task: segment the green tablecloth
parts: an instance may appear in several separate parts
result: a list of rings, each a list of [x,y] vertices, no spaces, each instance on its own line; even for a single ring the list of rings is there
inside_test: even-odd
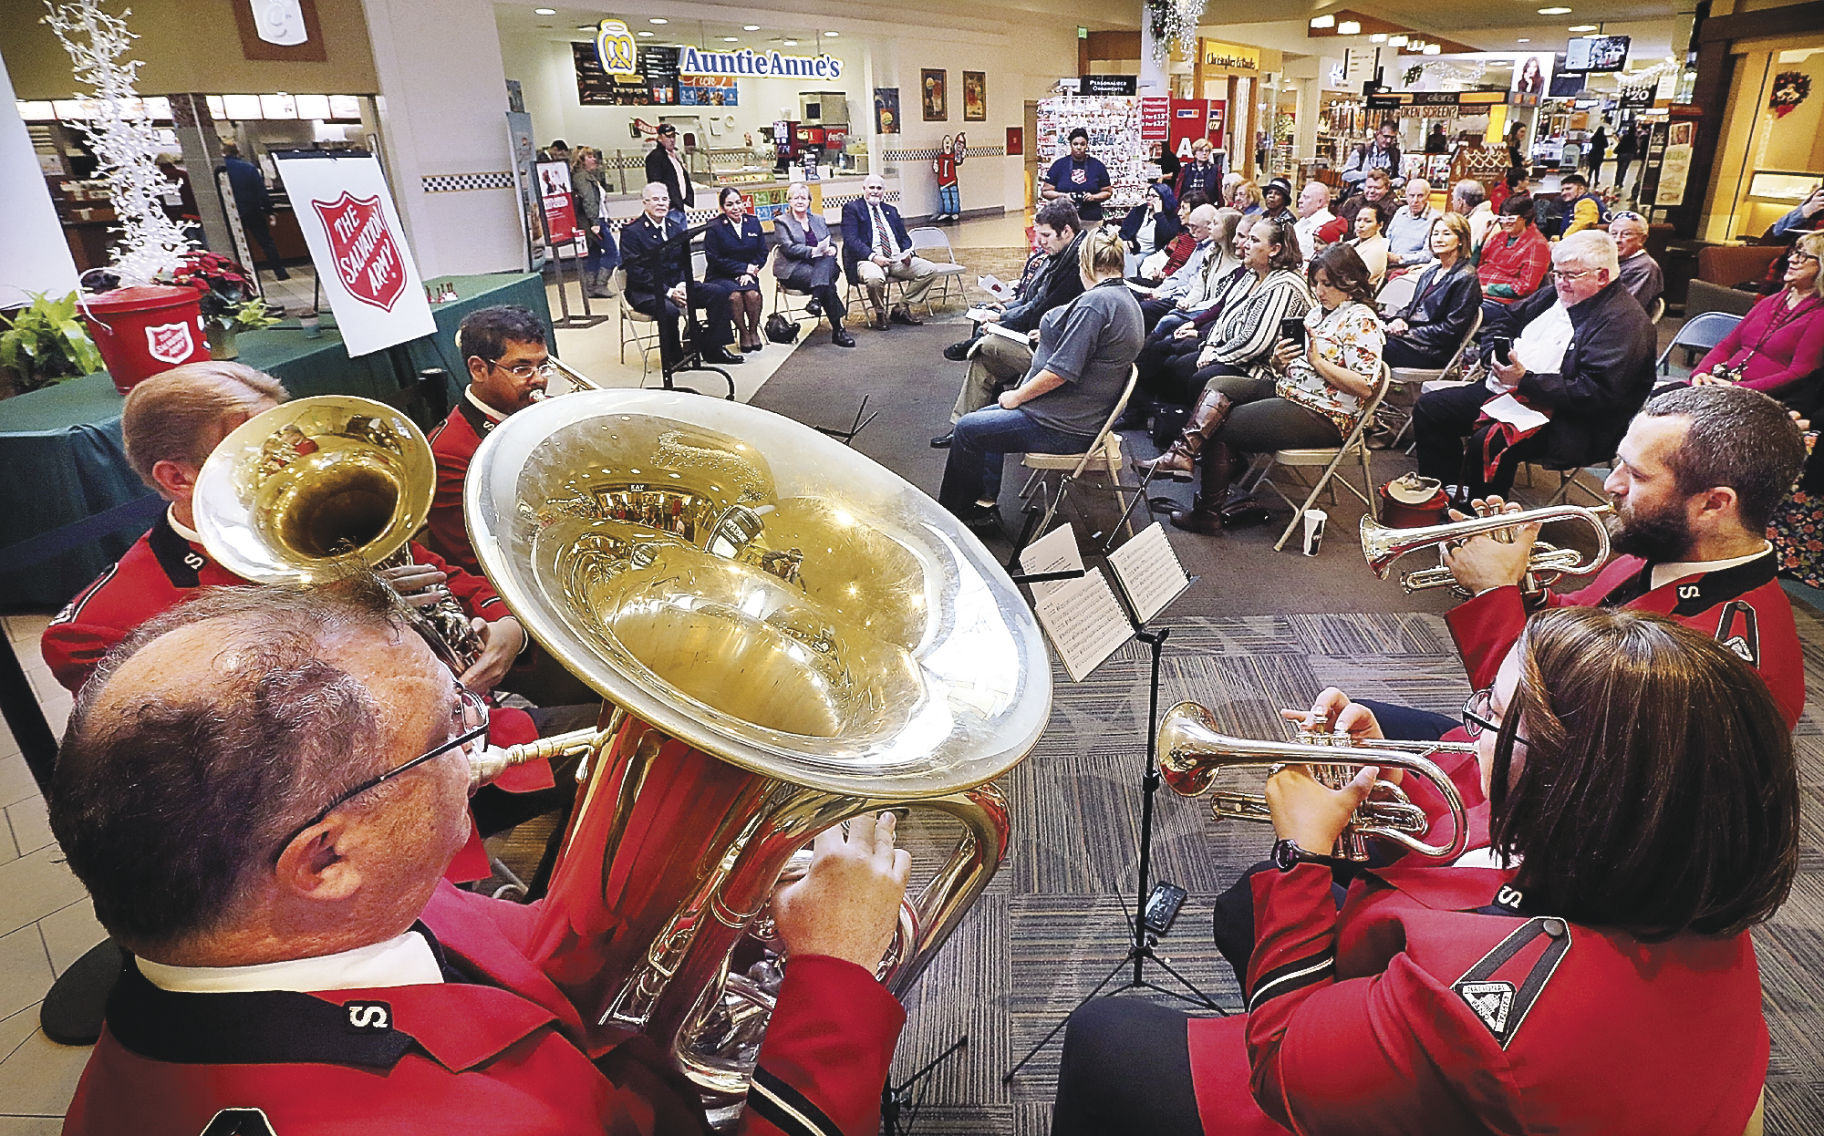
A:
[[[121,436],[122,397],[114,391],[110,376],[102,372],[0,402],[0,549],[54,531],[145,495],[149,491],[126,463]],[[455,285],[459,300],[432,306],[438,332],[385,351],[350,359],[326,311],[321,337],[307,340],[300,329],[283,327],[238,336],[239,361],[278,377],[293,397],[335,393],[358,395],[384,401],[422,418],[429,417],[415,390],[419,371],[441,366],[452,375],[450,398],[467,382],[463,362],[453,343],[454,330],[469,312],[493,304],[518,304],[550,320],[543,280],[536,274],[512,273],[427,280],[434,292],[446,281]],[[0,577],[0,610],[39,610],[61,606],[121,554],[139,534],[126,531]]]

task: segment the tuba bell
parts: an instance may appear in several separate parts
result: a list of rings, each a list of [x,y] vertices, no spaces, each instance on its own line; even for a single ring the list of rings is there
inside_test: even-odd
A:
[[[410,563],[408,542],[428,516],[435,491],[435,459],[423,432],[402,412],[383,403],[354,396],[328,395],[293,400],[256,415],[230,433],[211,453],[199,473],[192,504],[198,531],[211,556],[231,571],[258,584],[308,584],[337,577],[346,558],[352,556],[377,569]],[[443,644],[464,669],[479,655],[482,646],[465,613],[447,589],[439,586],[434,604],[411,610],[419,628]]]
[[[1034,747],[1050,715],[1050,664],[1034,617],[1008,577],[973,535],[914,486],[814,429],[744,404],[667,391],[581,390],[519,410],[491,431],[474,457],[464,491],[470,541],[490,579],[535,640],[608,702],[601,731],[551,740],[556,747],[605,743],[591,756],[537,932],[541,942],[590,942],[598,964],[558,981],[584,1013],[593,1043],[643,1031],[701,1091],[714,1122],[729,1123],[739,1112],[778,982],[777,963],[747,961],[768,938],[767,901],[796,854],[816,833],[863,812],[900,805],[938,810],[960,822],[965,835],[922,893],[908,900],[884,981],[897,994],[911,985],[996,870],[1010,836],[1005,801],[993,784]]]

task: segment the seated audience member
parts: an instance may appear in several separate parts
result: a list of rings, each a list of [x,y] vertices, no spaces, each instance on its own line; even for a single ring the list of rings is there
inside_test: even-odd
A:
[[[1176,199],[1170,187],[1162,183],[1147,186],[1141,207],[1130,210],[1120,225],[1119,231],[1129,250],[1130,274],[1157,251],[1168,246],[1179,231]]]
[[[1338,220],[1319,230],[1318,236],[1326,242],[1345,239],[1354,233],[1355,215],[1366,204],[1376,205],[1382,213],[1382,228],[1399,202],[1392,192],[1391,176],[1384,170],[1371,170],[1361,183],[1360,191],[1347,198],[1334,211]]]
[[[1420,275],[1413,297],[1387,324],[1386,361],[1390,367],[1444,368],[1462,346],[1481,304],[1481,293],[1474,266],[1468,256],[1471,227],[1460,213],[1445,213],[1434,224],[1430,246],[1435,261]]]
[[[1701,361],[1690,379],[1695,384],[1737,384],[1764,392],[1809,415],[1817,415],[1824,381],[1824,274],[1820,273],[1819,257],[1824,254],[1824,232],[1801,235],[1790,254],[1782,291],[1761,299]]]
[[[1307,262],[1327,242],[1318,238],[1318,231],[1335,219],[1335,215],[1330,211],[1331,195],[1330,187],[1321,182],[1312,181],[1306,184],[1300,193],[1297,203],[1298,219],[1294,227],[1303,254]]]
[[[111,1133],[501,1131],[707,1133],[700,1097],[649,1038],[596,1025],[609,991],[627,976],[600,965],[606,946],[625,930],[599,856],[566,860],[553,895],[528,907],[457,890],[439,879],[466,836],[465,806],[485,720],[481,703],[406,626],[384,590],[358,580],[326,589],[219,589],[167,613],[118,646],[77,701],[57,761],[49,824],[106,929],[130,952],[64,1125],[71,1136]],[[904,1010],[873,976],[897,921],[909,866],[889,814],[862,816],[818,835],[807,876],[774,892],[772,909],[789,959],[740,1131],[754,1135],[811,1130],[872,1130]]]
[[[1212,159],[1214,146],[1208,137],[1193,140],[1191,147],[1191,161],[1183,165],[1179,172],[1175,188],[1177,196],[1181,199],[1192,193],[1201,193],[1206,199],[1213,200],[1226,196],[1221,185],[1217,167]]]
[[[1206,227],[1207,245],[1202,254],[1172,278],[1173,289],[1162,289],[1142,304],[1143,314],[1147,316],[1153,331],[1165,336],[1188,320],[1203,315],[1210,310],[1223,283],[1240,264],[1236,234],[1242,221],[1249,220],[1230,208],[1214,210]],[[1155,316],[1148,307],[1158,308],[1162,291],[1171,306]]]
[[[1255,934],[1243,978],[1246,1013],[1201,1018],[1139,999],[1094,999],[1071,1016],[1060,1064],[1052,1136],[1124,1133],[1297,1133],[1646,1132],[1694,1136],[1753,1131],[1770,1043],[1750,928],[1770,918],[1788,894],[1798,866],[1798,782],[1791,740],[1767,691],[1739,657],[1707,635],[1648,613],[1582,608],[1540,613],[1463,716],[1485,805],[1473,816],[1471,853],[1451,863],[1402,861],[1349,876],[1346,898],[1339,905],[1331,851],[1351,814],[1373,789],[1376,771],[1364,768],[1344,789],[1328,789],[1297,764],[1273,774],[1265,789],[1277,845],[1246,882]],[[1335,719],[1314,724],[1370,742],[1383,731],[1372,713],[1338,693]],[[1717,1053],[1744,1055],[1725,1070]]]
[[[1795,234],[1824,229],[1824,184],[1820,184],[1800,204],[1777,220],[1770,228],[1768,236],[1791,239]]]
[[[1075,300],[1044,315],[1028,375],[1018,386],[999,395],[998,403],[965,414],[957,420],[938,500],[946,508],[973,527],[999,526],[998,500],[1004,456],[1011,453],[1070,453],[1084,451],[1100,432],[1126,387],[1145,333],[1138,304],[1123,280],[1124,246],[1112,229],[1095,229],[1083,235],[1078,259],[1083,291]]]
[[[1264,198],[1261,190],[1253,181],[1244,179],[1236,184],[1229,196],[1228,203],[1231,207],[1238,209],[1245,215],[1252,215],[1263,212]]]
[[[836,285],[840,270],[836,244],[822,215],[809,209],[810,191],[804,182],[794,182],[788,189],[788,211],[774,218],[774,236],[778,251],[772,268],[780,287],[811,295],[812,316],[820,314],[827,319],[832,331],[832,342],[838,347],[853,348],[856,341],[843,325],[846,306]]]
[[[1463,253],[1465,259],[1472,259],[1474,250],[1480,247],[1495,220],[1495,206],[1490,204],[1486,190],[1481,182],[1473,179],[1465,179],[1457,182],[1452,188],[1449,211],[1458,213],[1464,216],[1469,225],[1471,240],[1464,246]]]
[[[1478,268],[1478,276],[1484,298],[1483,305],[1485,326],[1491,324],[1508,304],[1535,293],[1544,281],[1552,260],[1551,246],[1533,224],[1534,202],[1530,197],[1514,196],[1503,203],[1495,228],[1482,246]]]
[[[1639,213],[1624,211],[1616,214],[1609,224],[1608,231],[1617,245],[1620,267],[1620,281],[1649,313],[1664,291],[1663,273],[1658,263],[1644,250],[1648,229],[1646,220]]]
[[[1429,242],[1433,224],[1440,214],[1430,203],[1430,185],[1424,179],[1415,177],[1407,182],[1404,191],[1406,206],[1396,211],[1387,223],[1386,231],[1389,247],[1387,258],[1388,273],[1395,274],[1411,271],[1430,261]]]
[[[1288,224],[1294,224],[1297,220],[1290,208],[1292,193],[1290,184],[1286,179],[1277,177],[1270,180],[1262,191],[1262,213],[1270,219]]]
[[[1568,236],[1587,229],[1601,229],[1604,223],[1603,215],[1604,211],[1601,201],[1590,189],[1588,181],[1581,175],[1573,173],[1564,176],[1561,181],[1560,197],[1564,221],[1560,237]]]
[[[1219,210],[1213,206],[1203,205],[1192,211],[1187,220],[1187,229],[1197,242],[1191,254],[1177,271],[1166,277],[1142,302],[1143,315],[1150,331],[1164,317],[1185,307],[1186,297],[1201,296],[1200,290],[1210,273],[1220,263],[1225,247],[1218,235],[1215,222],[1220,215],[1240,216],[1234,209]]]
[[[449,415],[429,436],[437,471],[436,489],[426,528],[426,543],[444,559],[478,577],[482,571],[469,540],[463,510],[463,490],[470,462],[485,435],[506,417],[531,405],[547,386],[551,371],[545,322],[528,309],[514,306],[491,306],[466,315],[457,330],[456,345],[463,356],[470,383]]]
[[[1192,352],[1175,343],[1171,353],[1160,358],[1154,371],[1141,370],[1139,380],[1150,402],[1194,404],[1210,379],[1218,375],[1250,375],[1256,378],[1269,378],[1279,319],[1303,316],[1311,302],[1292,228],[1258,217],[1237,242],[1243,252],[1241,266],[1226,279],[1211,310],[1216,311],[1201,339],[1191,338],[1199,347]],[[1182,326],[1176,335],[1196,336],[1195,320],[1188,334]]]
[[[1368,271],[1371,284],[1377,292],[1384,282],[1387,272],[1390,246],[1384,230],[1388,214],[1379,202],[1365,202],[1352,214],[1352,236],[1345,243],[1354,249]]]
[[[1494,213],[1498,215],[1505,201],[1512,196],[1531,197],[1530,181],[1527,172],[1523,169],[1511,167],[1503,174],[1503,180],[1490,192],[1489,202]]]
[[[182,365],[138,384],[128,396],[122,415],[122,434],[129,465],[171,505],[148,532],[50,622],[42,636],[41,651],[56,680],[75,693],[88,683],[102,657],[148,619],[192,599],[200,587],[248,585],[211,556],[194,527],[193,496],[198,476],[210,453],[237,425],[285,400],[285,390],[272,377],[235,362],[213,361]],[[434,602],[442,586],[460,603],[480,636],[481,653],[459,679],[478,694],[493,691],[529,645],[526,633],[485,578],[469,573],[414,542],[408,545],[411,563],[381,571],[381,576],[416,606]],[[514,769],[478,800],[477,823],[488,834],[565,803],[545,762]],[[490,743],[503,746],[533,740],[539,733],[538,724],[568,713],[565,708],[534,711],[495,706],[491,711]],[[462,881],[488,875],[487,859],[477,839],[461,860]]]
[[[914,254],[908,232],[897,208],[885,201],[885,183],[877,173],[864,178],[862,196],[845,205],[842,212],[843,258],[848,275],[866,291],[875,313],[874,327],[884,331],[890,322],[916,326],[924,322],[911,314],[910,305],[920,303],[936,277],[938,265]],[[887,281],[896,279],[905,283],[901,301],[889,308],[886,302]]]
[[[763,299],[759,280],[769,252],[760,221],[747,212],[744,196],[735,186],[724,186],[717,194],[720,215],[707,226],[704,242],[706,260],[705,283],[726,293],[742,352],[752,353],[762,351],[765,343],[761,333]]]
[[[983,332],[962,353],[970,364],[950,418],[953,424],[966,414],[993,404],[1004,389],[1020,383],[1030,370],[1033,358],[1031,338],[1038,331],[1043,317],[1081,295],[1084,287],[1078,260],[1084,236],[1074,207],[1069,201],[1055,201],[1041,207],[1035,220],[1035,236],[1047,251],[1047,264],[1021,301],[992,314],[989,323],[1027,337],[1025,344],[1005,335]],[[932,448],[944,448],[952,444],[952,432],[931,439]]]
[[[1241,259],[1246,247],[1245,230],[1264,216],[1244,217],[1231,208],[1218,210],[1211,228],[1210,251],[1197,275],[1178,297],[1173,306],[1152,322],[1150,299],[1141,304],[1150,324],[1146,342],[1136,362],[1141,384],[1118,428],[1128,429],[1141,427],[1151,414],[1156,393],[1167,386],[1166,368],[1174,359],[1197,355],[1209,326],[1222,313],[1222,303],[1238,277],[1246,275]]]
[[[1138,266],[1135,282],[1147,287],[1154,287],[1181,268],[1195,250],[1198,240],[1188,227],[1190,216],[1195,209],[1210,202],[1204,194],[1195,191],[1189,195],[1178,199],[1176,209],[1176,233],[1169,243],[1158,249]]]
[[[742,357],[725,350],[733,336],[727,294],[692,279],[687,222],[682,212],[672,215],[670,194],[663,182],[650,182],[642,192],[642,216],[624,224],[620,233],[622,261],[626,274],[625,297],[628,306],[654,319],[658,333],[662,366],[669,372],[685,358],[680,327],[688,306],[702,306],[707,314],[707,344],[701,345],[701,356],[708,362],[727,365],[743,362]]]
[[[1202,462],[1201,483],[1191,510],[1171,513],[1174,526],[1200,532],[1217,533],[1234,520],[1223,509],[1232,480],[1245,461],[1242,455],[1292,448],[1336,446],[1354,427],[1381,379],[1383,331],[1365,268],[1354,251],[1346,246],[1333,246],[1312,259],[1308,272],[1311,294],[1317,302],[1304,313],[1307,344],[1277,340],[1271,371],[1265,374],[1216,374],[1208,380],[1180,436],[1160,458],[1134,464],[1142,471],[1188,480],[1198,459]]]
[[[1576,234],[1553,246],[1554,286],[1500,311],[1498,318],[1485,326],[1480,342],[1486,382],[1426,392],[1416,401],[1413,418],[1420,474],[1461,486],[1468,498],[1508,493],[1518,463],[1531,459],[1566,468],[1607,458],[1652,387],[1656,337],[1644,311],[1619,282],[1615,242],[1600,230]],[[1547,419],[1543,427],[1487,418],[1483,406],[1510,393]],[[1509,362],[1494,357],[1501,337],[1512,339]]]

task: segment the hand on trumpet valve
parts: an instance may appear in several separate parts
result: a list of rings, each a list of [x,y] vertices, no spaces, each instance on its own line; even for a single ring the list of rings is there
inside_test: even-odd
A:
[[[1459,585],[1472,596],[1493,588],[1521,584],[1527,576],[1532,549],[1542,526],[1534,523],[1474,536],[1445,546],[1441,551],[1441,559]],[[1477,517],[1484,517],[1522,512],[1519,503],[1505,501],[1498,495],[1471,501]],[[1453,509],[1450,514],[1452,521],[1467,520],[1469,515]]]
[[[1328,853],[1375,786],[1378,768],[1364,765],[1342,788],[1331,789],[1313,778],[1306,765],[1288,765],[1267,780],[1265,794],[1276,834],[1283,839],[1292,839],[1308,851]]]
[[[458,677],[465,686],[479,693],[491,691],[505,676],[526,644],[526,633],[516,618],[509,616],[490,623],[478,617],[471,618],[470,625],[480,639],[481,649],[472,665]]]
[[[390,584],[411,607],[421,609],[435,605],[442,597],[441,589],[448,579],[445,573],[430,564],[408,563],[379,569],[378,574]]]
[[[1307,710],[1283,709],[1279,712],[1285,720],[1297,723],[1301,733],[1316,735],[1346,735],[1350,744],[1360,744],[1364,741],[1385,737],[1372,711],[1367,706],[1352,702],[1340,688],[1330,687],[1322,691]]]
[[[777,890],[772,899],[773,920],[788,955],[825,955],[853,962],[874,973],[893,939],[910,872],[910,854],[895,847],[896,822],[892,813],[854,816],[846,826],[833,826],[816,836],[810,866],[804,877]]]

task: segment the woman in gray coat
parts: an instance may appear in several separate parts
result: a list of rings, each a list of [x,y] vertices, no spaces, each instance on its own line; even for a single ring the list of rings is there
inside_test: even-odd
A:
[[[809,211],[810,192],[807,186],[801,182],[792,185],[788,192],[788,212],[775,218],[774,230],[780,254],[774,260],[774,274],[784,287],[812,295],[811,314],[818,315],[818,305],[832,327],[832,341],[841,347],[854,347],[855,339],[842,327],[846,309],[835,283],[840,271],[837,246],[823,217]]]

